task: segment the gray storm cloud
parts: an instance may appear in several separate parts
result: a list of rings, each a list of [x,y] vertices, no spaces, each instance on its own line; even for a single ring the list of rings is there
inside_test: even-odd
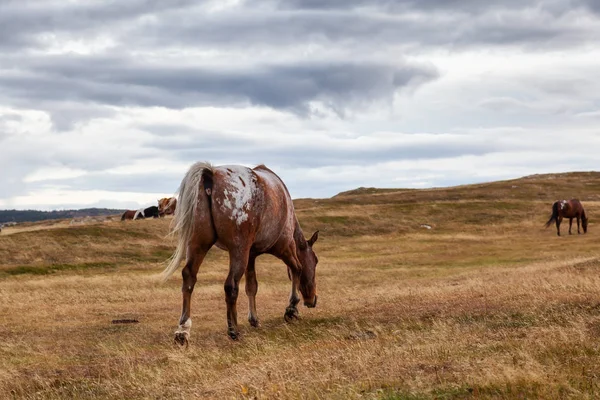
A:
[[[158,0],[104,1],[5,0],[0,3],[0,202],[47,188],[64,187],[70,190],[150,193],[171,192],[186,164],[202,159],[249,164],[266,163],[283,169],[296,195],[320,196],[362,185],[389,186],[413,182],[440,185],[487,177],[555,168],[590,168],[598,146],[597,117],[600,111],[597,40],[600,35],[600,3],[592,0],[366,0],[162,1]],[[577,132],[578,157],[566,157],[551,141]],[[69,179],[44,174],[44,170],[85,171],[82,175]],[[30,204],[44,204],[44,199],[33,199]]]

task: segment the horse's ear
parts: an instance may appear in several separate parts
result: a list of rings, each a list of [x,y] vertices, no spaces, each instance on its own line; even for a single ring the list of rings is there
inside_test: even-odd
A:
[[[318,237],[319,231],[317,230],[308,241],[308,244],[311,246],[317,241]]]

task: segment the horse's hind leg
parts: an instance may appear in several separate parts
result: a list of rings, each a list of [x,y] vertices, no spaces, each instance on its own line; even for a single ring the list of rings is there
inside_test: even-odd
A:
[[[563,218],[559,216],[560,217],[557,217],[556,221],[557,235],[560,236],[560,225],[562,221]]]
[[[175,335],[175,341],[181,345],[186,345],[189,338],[192,322],[190,317],[191,299],[192,293],[197,280],[197,275],[201,264],[208,251],[212,245],[213,244],[200,246],[196,248],[189,246],[187,252],[187,258],[185,266],[182,271],[182,295],[183,299],[181,316],[179,321],[179,325]]]
[[[229,252],[230,260],[230,267],[228,276],[225,281],[224,288],[226,297],[227,311],[228,334],[232,340],[238,340],[239,334],[237,323],[237,299],[239,291],[239,282],[245,271],[249,262],[249,249],[239,249],[239,248]]]
[[[188,182],[181,194],[182,200],[182,208],[187,211],[176,217],[177,227],[180,231],[179,244],[173,260],[168,267],[170,269],[181,260],[184,250],[186,257],[186,262],[182,272],[182,311],[175,337],[176,343],[187,344],[191,328],[190,307],[192,294],[196,282],[199,268],[205,256],[217,239],[211,208],[211,201],[206,188],[213,183],[209,178],[203,176],[200,186],[190,186],[190,177],[186,175],[183,182]]]
[[[248,264],[246,271],[246,283],[245,290],[248,297],[249,305],[249,309],[248,320],[250,324],[254,327],[259,327],[259,320],[257,315],[256,306],[256,294],[258,289],[258,285],[256,277],[255,266],[255,261],[256,257],[252,254],[249,259]]]
[[[572,233],[571,231],[572,227],[573,218],[569,218],[569,235],[573,234]]]

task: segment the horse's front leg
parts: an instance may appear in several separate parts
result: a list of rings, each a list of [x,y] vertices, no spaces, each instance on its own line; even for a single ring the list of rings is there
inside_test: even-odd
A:
[[[226,296],[227,314],[228,334],[231,339],[236,340],[239,338],[239,332],[237,322],[237,301],[239,290],[239,282],[247,267],[249,260],[249,250],[237,250],[233,251],[230,251],[230,264],[229,273],[224,285],[225,294]]]
[[[288,274],[292,282],[291,290],[289,299],[289,303],[284,314],[284,318],[286,322],[290,322],[295,319],[299,319],[299,313],[296,305],[300,302],[300,298],[298,294],[299,278],[299,274],[295,267],[288,267]]]
[[[302,266],[296,255],[295,249],[291,248],[287,248],[279,257],[286,265],[288,269],[288,276],[292,283],[288,306],[287,307],[284,315],[284,319],[286,322],[290,322],[295,319],[299,319],[299,313],[296,305],[300,302],[300,298],[298,294],[298,291]]]
[[[248,322],[254,327],[259,327],[260,323],[257,315],[256,304],[256,297],[258,286],[255,269],[255,262],[256,256],[251,255],[249,259],[248,264],[246,271],[246,283],[245,290],[248,297],[249,307]]]
[[[569,235],[573,234],[572,233],[571,231],[572,227],[573,218],[569,218]]]
[[[197,279],[197,275],[200,266],[208,250],[207,248],[199,251],[192,251],[188,248],[188,255],[186,264],[182,271],[182,295],[183,299],[182,306],[182,311],[178,328],[175,333],[175,342],[183,346],[188,344],[192,322],[190,316],[191,297]]]

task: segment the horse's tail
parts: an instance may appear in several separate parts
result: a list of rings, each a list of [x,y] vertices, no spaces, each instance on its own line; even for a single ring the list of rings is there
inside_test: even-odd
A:
[[[162,273],[163,280],[168,279],[179,266],[181,262],[186,256],[187,247],[194,233],[196,211],[198,206],[200,195],[208,196],[207,193],[200,193],[201,187],[207,186],[212,186],[212,167],[209,163],[203,162],[199,162],[192,165],[184,177],[179,188],[179,198],[178,202],[171,225],[171,230],[169,235],[177,235],[177,247],[167,266]],[[211,185],[203,185],[203,180],[209,180]]]
[[[126,217],[126,215],[128,211],[126,211],[122,214],[121,219],[121,221],[124,221]]]
[[[558,216],[558,212],[559,202],[557,201],[553,203],[552,210],[552,214],[550,218],[545,225],[546,228],[548,228],[553,222],[557,220]]]

